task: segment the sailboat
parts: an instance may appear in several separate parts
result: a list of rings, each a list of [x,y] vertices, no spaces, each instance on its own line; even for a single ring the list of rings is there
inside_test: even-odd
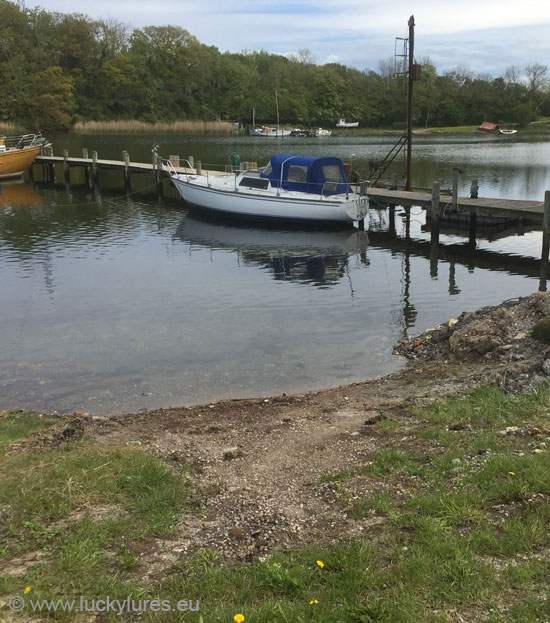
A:
[[[279,119],[278,96],[277,90],[275,92],[276,109],[277,119],[277,127],[264,126],[261,128],[254,128],[248,133],[251,135],[256,136],[273,137],[278,138],[287,136],[291,136],[292,130],[288,130],[280,129]],[[255,111],[253,108],[253,126],[254,124],[254,117]]]

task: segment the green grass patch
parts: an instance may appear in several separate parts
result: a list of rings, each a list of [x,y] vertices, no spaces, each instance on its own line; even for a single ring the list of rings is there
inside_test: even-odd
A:
[[[53,417],[32,412],[18,412],[10,412],[0,417],[0,450],[4,449],[11,443],[27,437],[31,434],[51,427],[57,421]]]

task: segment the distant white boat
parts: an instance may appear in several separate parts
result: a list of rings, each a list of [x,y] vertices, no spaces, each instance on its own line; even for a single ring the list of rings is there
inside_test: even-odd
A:
[[[518,130],[514,129],[499,129],[499,133],[505,135],[511,135],[516,134]]]
[[[336,125],[336,128],[354,128],[358,127],[359,123],[360,122],[348,122],[343,118],[341,118]]]
[[[250,130],[249,134],[255,136],[272,137],[279,138],[281,137],[290,136],[292,130],[279,129],[275,127],[267,127],[265,126],[261,128],[255,128]]]
[[[313,223],[336,222],[350,222],[363,220],[368,215],[368,198],[353,191],[346,179],[343,163],[339,158],[302,156],[282,154],[271,157],[270,163],[262,170],[244,171],[236,175],[202,175],[176,172],[169,162],[166,163],[172,181],[183,198],[189,206],[232,216],[270,220],[301,221]]]
[[[315,136],[319,137],[326,136],[331,136],[332,132],[329,130],[328,130],[321,128],[317,128],[315,131]]]

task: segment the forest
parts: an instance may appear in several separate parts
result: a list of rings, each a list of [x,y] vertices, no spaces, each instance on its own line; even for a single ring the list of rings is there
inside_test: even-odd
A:
[[[253,112],[258,124],[276,121],[275,91],[281,123],[305,127],[332,126],[339,117],[360,122],[361,127],[382,128],[400,127],[404,123],[406,104],[406,76],[396,70],[393,59],[380,63],[377,71],[366,69],[362,71],[336,63],[317,65],[306,48],[293,55],[283,56],[261,51],[224,52],[202,43],[181,26],[150,26],[134,29],[115,20],[94,20],[84,14],[49,12],[39,8],[29,9],[7,0],[0,0],[0,86],[4,95],[0,103],[0,120],[44,131],[68,130],[78,121],[135,120],[149,122],[171,122],[177,120],[229,120],[251,125]],[[548,68],[538,63],[524,67],[510,66],[503,76],[475,75],[465,66],[439,74],[429,58],[417,59],[422,66],[422,80],[416,83],[413,115],[415,127],[456,126],[479,123],[484,120],[521,127],[541,116],[550,116]]]

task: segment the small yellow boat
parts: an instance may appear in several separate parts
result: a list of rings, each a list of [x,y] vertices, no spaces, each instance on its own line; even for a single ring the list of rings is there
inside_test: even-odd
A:
[[[14,136],[8,137],[4,136],[0,136],[0,179],[19,176],[27,169],[43,147],[47,145],[47,140],[38,134],[28,134],[24,135]]]

